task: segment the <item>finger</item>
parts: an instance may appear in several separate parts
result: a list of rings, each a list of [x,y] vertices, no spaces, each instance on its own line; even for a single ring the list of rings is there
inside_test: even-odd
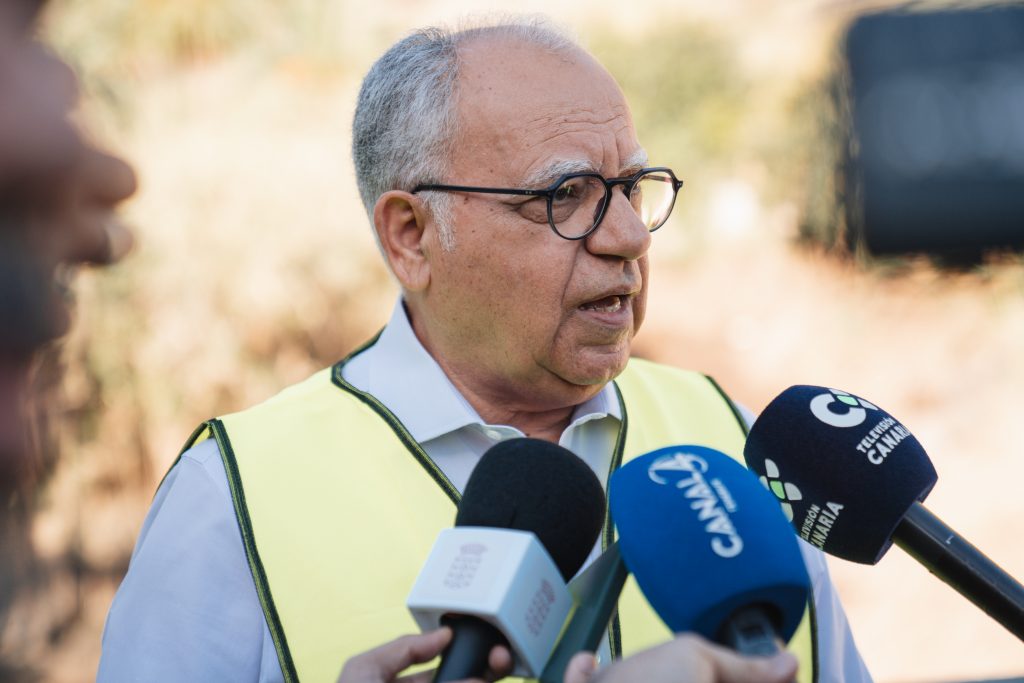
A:
[[[369,676],[376,675],[376,680],[390,681],[399,673],[412,664],[427,662],[441,652],[451,639],[451,630],[445,627],[433,631],[417,635],[406,635],[354,657],[347,662],[342,672],[342,679],[347,681],[346,674],[353,680],[360,680],[357,676]]]
[[[393,683],[431,683],[436,673],[436,670],[429,670],[395,679]],[[454,681],[451,683],[485,683],[487,682],[477,678],[471,679],[462,679],[458,681]]]
[[[513,669],[513,657],[507,647],[499,645],[492,648],[488,657],[488,665],[489,669],[487,677],[488,681],[496,681],[509,675]]]
[[[388,674],[387,678],[393,677],[412,664],[424,663],[434,658],[447,646],[451,639],[452,633],[448,627],[443,627],[434,631],[422,634],[406,636],[398,639],[399,646],[389,651],[388,656],[383,660]]]
[[[431,670],[425,671],[410,675],[401,677],[394,680],[394,683],[432,683],[436,670]]]
[[[512,671],[514,662],[511,654],[506,647],[500,645],[492,648],[488,658],[488,669],[486,680],[476,679],[468,679],[453,683],[486,683],[496,681],[509,675]],[[430,683],[433,679],[435,672],[431,671],[422,672],[397,679],[395,683]]]
[[[723,683],[787,683],[793,680],[798,668],[798,661],[794,655],[784,650],[770,657],[746,657],[698,638],[694,638],[697,649],[702,649],[711,662],[716,675],[714,680]]]
[[[564,676],[564,683],[588,683],[592,678],[597,666],[596,658],[592,653],[586,652],[580,652],[571,659],[566,669]]]

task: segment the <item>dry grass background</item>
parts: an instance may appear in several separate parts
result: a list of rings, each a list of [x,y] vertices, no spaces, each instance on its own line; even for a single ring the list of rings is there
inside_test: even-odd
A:
[[[353,3],[70,0],[53,4],[47,31],[85,76],[88,98],[83,116],[97,136],[123,151],[138,166],[142,190],[126,210],[140,237],[137,252],[116,270],[81,276],[79,320],[66,349],[61,466],[40,498],[33,530],[38,559],[38,588],[23,595],[2,644],[42,671],[45,681],[87,681],[94,677],[103,620],[156,484],[192,427],[202,419],[251,404],[343,355],[386,321],[395,290],[380,265],[356,195],[348,153],[348,130],[358,79],[382,48],[417,25],[449,21],[483,6],[465,1]],[[676,217],[655,239],[649,318],[636,346],[642,355],[707,371],[755,411],[791,383],[828,384],[859,392],[900,417],[928,449],[941,477],[928,506],[1015,576],[1024,577],[1024,454],[1016,435],[1024,402],[1024,265],[1009,257],[971,273],[948,274],[920,262],[864,267],[795,244],[801,195],[799,151],[809,135],[792,109],[802,89],[821,66],[824,45],[844,17],[864,4],[742,1],[657,3],[644,11],[608,1],[546,3],[522,0],[515,11],[545,11],[577,31],[622,82],[637,111],[639,132],[654,159],[674,165],[688,181]],[[877,568],[830,562],[867,665],[882,682],[959,680],[1024,675],[1024,646],[894,548]],[[662,78],[643,79],[656,58]]]

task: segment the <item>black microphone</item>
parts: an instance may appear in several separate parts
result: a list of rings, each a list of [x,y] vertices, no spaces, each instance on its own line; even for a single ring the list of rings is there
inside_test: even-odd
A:
[[[554,648],[539,678],[540,683],[562,683],[569,662],[579,652],[596,652],[616,610],[619,597],[629,573],[617,540],[584,571],[569,583],[568,587],[574,602],[574,607]]]
[[[775,493],[799,535],[827,553],[862,564],[876,564],[894,541],[926,568],[1024,641],[1024,587],[920,504],[938,481],[936,472],[920,443],[900,422],[870,402],[843,391],[815,386],[792,386],[773,400],[755,421],[743,452],[749,468],[761,475],[763,482]]]
[[[440,682],[485,676],[489,651],[498,643],[510,647],[519,672],[536,677],[546,660],[572,603],[565,584],[583,564],[595,544],[605,517],[605,498],[602,484],[587,465],[567,449],[538,439],[518,438],[498,443],[484,454],[469,478],[456,515],[455,528],[442,533],[410,596],[409,605],[422,628],[431,628],[435,617],[453,629],[453,640],[443,653],[434,680]]]

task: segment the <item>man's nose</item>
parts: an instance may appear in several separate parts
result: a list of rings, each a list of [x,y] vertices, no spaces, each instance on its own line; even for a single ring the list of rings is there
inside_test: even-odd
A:
[[[586,249],[595,255],[616,257],[629,261],[637,260],[645,255],[650,247],[652,236],[622,190],[617,187],[612,190],[608,205],[597,229],[586,238]]]

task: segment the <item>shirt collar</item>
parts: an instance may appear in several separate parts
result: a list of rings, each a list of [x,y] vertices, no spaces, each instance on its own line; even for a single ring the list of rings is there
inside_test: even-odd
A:
[[[423,443],[470,425],[484,425],[483,420],[459,392],[415,335],[399,296],[390,319],[375,344],[349,361],[343,370],[344,378],[358,388],[373,395],[391,410],[418,442]],[[621,410],[615,390],[610,382],[598,394],[578,406],[573,414],[570,429],[591,420],[609,416],[621,420]]]

